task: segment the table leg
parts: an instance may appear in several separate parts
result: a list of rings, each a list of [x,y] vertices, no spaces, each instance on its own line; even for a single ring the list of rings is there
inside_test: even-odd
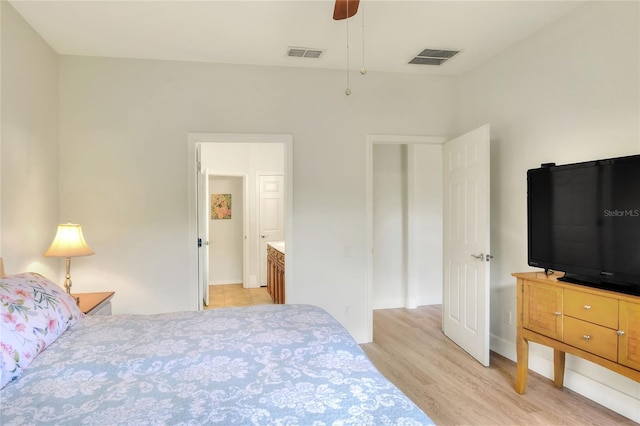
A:
[[[563,386],[565,367],[565,352],[561,351],[557,349],[554,349],[554,385],[559,388],[562,388]]]
[[[528,364],[529,346],[528,341],[523,338],[518,336],[516,345],[517,355],[517,369],[516,382],[515,389],[518,394],[524,394],[526,389],[528,374]]]

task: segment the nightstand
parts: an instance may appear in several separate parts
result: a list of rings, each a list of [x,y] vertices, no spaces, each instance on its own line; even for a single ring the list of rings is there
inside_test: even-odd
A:
[[[111,298],[114,296],[115,292],[95,292],[91,293],[75,293],[71,295],[74,297],[79,298],[78,305],[82,312],[88,315],[111,315]]]

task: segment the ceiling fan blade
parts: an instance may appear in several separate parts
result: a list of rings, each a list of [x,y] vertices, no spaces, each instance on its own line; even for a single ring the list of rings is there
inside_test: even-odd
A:
[[[360,0],[336,0],[335,3],[333,18],[335,20],[340,20],[349,18],[353,16],[357,13],[358,7]]]

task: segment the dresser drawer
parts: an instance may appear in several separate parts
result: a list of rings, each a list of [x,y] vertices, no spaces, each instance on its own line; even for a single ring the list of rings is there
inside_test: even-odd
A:
[[[555,339],[562,340],[562,318],[561,314],[562,304],[562,289],[554,286],[537,283],[525,283],[524,288],[523,319],[523,326],[527,329]]]
[[[565,316],[563,321],[564,329],[564,342],[570,345],[610,360],[616,362],[618,353],[618,336],[615,330],[588,322]]]
[[[611,298],[598,295],[565,289],[563,297],[563,311],[564,315],[569,316],[618,330],[618,300]]]

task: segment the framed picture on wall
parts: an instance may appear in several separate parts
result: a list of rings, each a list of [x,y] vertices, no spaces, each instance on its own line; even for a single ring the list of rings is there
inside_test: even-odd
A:
[[[231,207],[232,194],[211,194],[211,220],[231,219],[232,212]]]

